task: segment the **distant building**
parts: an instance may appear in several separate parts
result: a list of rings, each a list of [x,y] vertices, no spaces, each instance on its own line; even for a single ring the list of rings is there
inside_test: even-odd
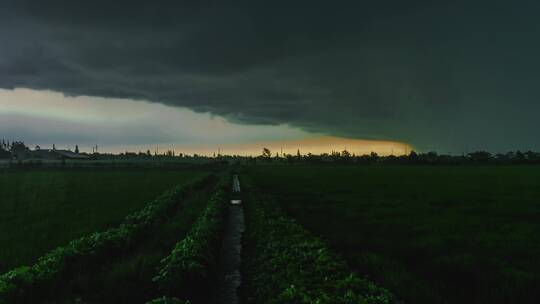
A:
[[[44,149],[32,151],[32,158],[47,160],[58,160],[65,159],[86,160],[91,158],[88,155],[74,152],[69,150]]]
[[[70,151],[68,150],[55,150],[51,152],[54,153],[57,155],[58,159],[69,159],[86,160],[91,158],[88,155]]]
[[[86,160],[92,158],[87,154],[83,153],[79,153],[79,148],[77,144],[74,152],[70,150],[58,150],[54,144],[52,149],[43,149],[38,145],[36,145],[34,150],[32,150],[25,145],[23,141],[15,141],[10,144],[9,141],[1,140],[0,143],[0,159],[9,159],[24,160],[28,159],[47,160],[63,160],[67,159],[80,160]]]
[[[36,159],[49,160],[54,160],[58,159],[56,154],[52,153],[53,150],[47,149],[37,149],[32,152],[32,158]]]

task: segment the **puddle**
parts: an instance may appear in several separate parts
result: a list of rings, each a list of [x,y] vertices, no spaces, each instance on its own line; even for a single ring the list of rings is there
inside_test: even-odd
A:
[[[238,180],[238,175],[234,175],[233,178],[233,192],[241,192],[240,187],[239,178]]]
[[[216,298],[210,303],[217,304],[238,304],[240,300],[238,296],[237,291],[242,281],[240,270],[241,265],[242,235],[245,229],[243,209],[241,205],[229,205],[228,216],[225,233],[222,245],[222,249],[220,255],[220,280],[218,284]]]

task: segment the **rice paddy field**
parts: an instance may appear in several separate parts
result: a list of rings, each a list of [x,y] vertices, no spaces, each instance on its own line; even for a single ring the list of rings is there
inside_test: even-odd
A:
[[[310,231],[326,240],[336,252],[345,258],[351,267],[392,292],[405,303],[537,303],[540,296],[540,184],[540,166],[400,166],[379,165],[363,166],[307,165],[278,166],[260,165],[247,168],[245,172],[261,190],[269,194],[294,218]]]

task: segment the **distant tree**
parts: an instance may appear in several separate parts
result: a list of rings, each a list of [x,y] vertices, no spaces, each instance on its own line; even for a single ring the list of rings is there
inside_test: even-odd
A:
[[[476,151],[478,152],[469,153],[468,155],[472,161],[479,162],[486,162],[490,160],[491,158],[491,153],[484,151]]]
[[[79,153],[79,148],[77,144],[75,147],[75,153],[79,154],[77,153]]]
[[[7,147],[4,147],[0,146],[0,159],[10,159],[11,157],[11,153],[5,148]]]
[[[536,162],[536,161],[540,160],[540,156],[539,153],[536,153],[532,151],[529,151],[525,153],[525,157],[528,161],[532,162]]]
[[[347,158],[351,157],[351,153],[345,149],[345,151],[344,149],[341,153],[341,156]]]
[[[436,163],[438,161],[439,157],[437,153],[433,151],[431,151],[427,153],[422,155],[423,159],[428,163]]]
[[[271,158],[272,154],[271,156],[271,152],[270,149],[269,149],[265,147],[264,149],[263,147],[262,156],[263,158],[267,158],[267,159]]]
[[[511,160],[514,159],[515,155],[515,153],[511,151],[507,153],[506,152],[505,156],[507,160]]]
[[[522,152],[518,150],[515,154],[514,159],[514,160],[518,162],[522,162],[525,158],[524,152],[523,154]]]

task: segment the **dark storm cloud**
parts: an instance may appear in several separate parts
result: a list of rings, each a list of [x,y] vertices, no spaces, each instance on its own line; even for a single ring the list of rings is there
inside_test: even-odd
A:
[[[536,116],[540,113],[538,85],[540,23],[537,18],[540,7],[535,1],[449,1],[445,3],[429,1],[362,1],[351,2],[309,1],[248,1],[242,2],[206,1],[22,1],[2,2],[0,29],[0,86],[4,88],[22,87],[60,91],[66,94],[143,99],[222,115],[233,121],[254,124],[272,124],[287,123],[309,130],[349,137],[403,140],[424,148],[455,152],[481,148],[495,150],[540,148],[536,130],[540,125]]]

